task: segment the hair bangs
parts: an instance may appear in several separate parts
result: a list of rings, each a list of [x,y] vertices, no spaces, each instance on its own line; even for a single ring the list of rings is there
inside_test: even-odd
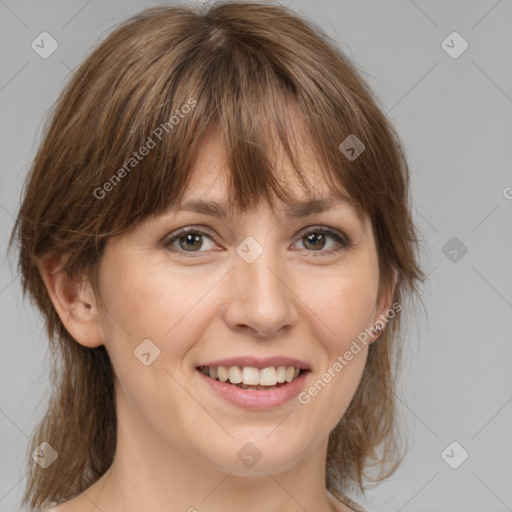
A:
[[[335,121],[341,116],[334,105],[321,103],[322,90],[306,89],[269,59],[263,51],[249,48],[241,43],[229,45],[216,29],[212,31],[192,53],[184,54],[187,67],[174,62],[174,68],[168,68],[165,62],[161,66],[166,73],[157,74],[153,68],[147,68],[148,78],[139,73],[139,89],[134,89],[124,116],[133,123],[122,123],[112,147],[104,149],[120,156],[96,181],[107,182],[113,169],[127,167],[127,163],[136,165],[99,205],[111,211],[101,216],[109,221],[103,233],[111,234],[114,225],[117,233],[133,227],[146,218],[160,214],[173,205],[181,202],[191,178],[195,161],[208,130],[218,130],[226,151],[226,171],[229,175],[229,207],[237,211],[245,211],[265,200],[274,209],[278,200],[290,205],[297,199],[290,191],[290,176],[280,176],[279,165],[284,163],[278,156],[284,155],[304,193],[309,197],[317,197],[316,184],[325,179],[330,189],[336,189],[352,198],[363,195],[357,192],[361,174],[354,165],[350,168],[342,161],[343,157],[337,146],[344,128]],[[322,174],[312,183],[305,178],[313,161],[304,158],[307,149],[313,155],[316,166]],[[132,155],[145,145],[150,147],[146,155],[138,164]],[[117,151],[115,141],[122,142],[122,147]],[[152,82],[149,77],[159,76],[159,80]],[[358,198],[354,202],[362,214]]]

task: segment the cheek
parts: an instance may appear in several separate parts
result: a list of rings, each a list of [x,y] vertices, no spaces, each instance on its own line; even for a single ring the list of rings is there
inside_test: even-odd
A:
[[[378,273],[369,260],[366,264],[354,266],[341,269],[322,276],[316,275],[303,280],[300,285],[300,297],[308,307],[312,322],[318,326],[317,338],[322,339],[334,348],[341,350],[366,328],[370,326],[375,313],[378,290]]]
[[[209,320],[208,313],[204,305],[208,303],[207,294],[219,279],[211,276],[198,279],[181,272],[169,272],[170,269],[157,266],[131,264],[129,259],[123,263],[119,263],[105,276],[104,299],[106,308],[102,317],[103,330],[105,335],[105,343],[113,357],[130,368],[134,363],[133,352],[143,340],[150,339],[160,351],[160,355],[170,359],[182,355],[188,350],[192,340],[197,339],[202,328]]]
[[[157,430],[163,425],[170,427],[180,415],[200,416],[200,412],[192,398],[179,384],[182,365],[186,364],[186,356],[197,337],[202,324],[198,320],[206,321],[205,314],[198,299],[205,295],[212,284],[203,280],[201,286],[195,282],[193,286],[187,286],[191,280],[165,274],[165,270],[148,272],[146,267],[125,264],[112,269],[105,281],[104,301],[108,310],[102,316],[106,346],[116,374],[121,382],[117,392],[122,392],[122,398],[118,400],[119,407],[128,409],[118,413],[128,415],[128,410],[137,411],[140,416],[149,420],[154,419],[153,427]],[[185,434],[174,432],[179,437]],[[202,316],[197,315],[195,311],[200,311]]]
[[[359,385],[368,355],[368,328],[371,324],[375,310],[377,291],[377,277],[370,266],[350,273],[342,272],[336,277],[332,277],[321,292],[310,297],[311,309],[315,312],[309,324],[315,326],[314,338],[319,345],[318,349],[326,355],[320,358],[317,377],[305,391],[299,402],[308,410],[312,418],[324,417],[323,423],[314,423],[310,426],[316,430],[316,435],[320,437],[325,435],[338,423],[345,413]]]

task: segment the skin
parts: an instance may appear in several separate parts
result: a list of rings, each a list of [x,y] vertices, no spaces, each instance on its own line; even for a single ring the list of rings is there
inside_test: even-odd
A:
[[[344,414],[358,386],[367,357],[368,347],[360,343],[362,350],[305,406],[296,399],[270,411],[248,411],[227,402],[204,384],[195,366],[219,358],[246,355],[261,357],[287,355],[312,365],[305,390],[319,379],[365,328],[371,328],[391,304],[392,290],[379,294],[379,276],[376,246],[369,218],[362,222],[348,205],[341,203],[330,210],[301,220],[284,217],[284,209],[275,214],[265,205],[241,215],[222,220],[197,213],[172,211],[139,225],[131,231],[108,241],[99,269],[100,296],[87,281],[82,287],[59,271],[66,257],[50,259],[39,267],[60,319],[77,342],[89,348],[105,344],[115,371],[119,430],[115,459],[109,470],[85,492],[52,510],[60,512],[167,510],[222,512],[241,510],[248,512],[345,511],[351,510],[325,492],[325,465],[328,435]],[[204,141],[185,198],[228,199],[223,144],[213,130]],[[199,250],[187,249],[186,240],[165,246],[167,235],[190,225],[202,231],[209,226],[214,236],[203,236]],[[330,193],[312,153],[304,143],[301,151],[308,178],[318,195]],[[326,225],[347,235],[354,245],[345,249],[329,236],[324,245],[309,244],[306,235]],[[147,337],[162,351],[150,366],[144,366],[134,355],[135,348]],[[236,247],[250,235],[265,249],[250,265],[237,254]],[[251,468],[244,467],[236,453],[249,441],[261,451],[261,459]],[[291,171],[281,154],[279,169],[292,184]],[[303,198],[303,190],[294,186],[295,198]],[[336,246],[342,249],[332,255],[321,256]]]

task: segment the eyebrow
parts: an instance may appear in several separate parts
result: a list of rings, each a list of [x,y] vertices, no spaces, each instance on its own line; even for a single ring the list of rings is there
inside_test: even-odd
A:
[[[301,201],[296,201],[292,206],[285,210],[285,214],[294,218],[303,218],[326,211],[337,205],[346,205],[360,215],[352,200],[348,196],[333,193],[325,197],[309,199]],[[199,199],[186,201],[180,206],[178,211],[190,211],[223,219],[227,217],[228,213],[226,208],[222,202]]]

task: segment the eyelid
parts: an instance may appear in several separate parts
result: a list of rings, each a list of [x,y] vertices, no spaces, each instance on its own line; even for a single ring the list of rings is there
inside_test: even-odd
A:
[[[345,232],[335,228],[332,228],[326,225],[312,225],[304,228],[297,233],[295,237],[300,236],[307,233],[316,231],[320,232],[324,232],[333,236],[339,236],[344,242],[348,246],[352,246],[354,245],[349,236]]]
[[[216,234],[212,229],[206,226],[202,225],[189,225],[178,229],[168,234],[162,239],[162,243],[167,244],[173,239],[195,231],[207,233],[211,238],[215,238]]]
[[[293,240],[298,239],[293,243],[297,243],[306,234],[310,232],[317,232],[326,234],[335,240],[339,244],[337,248],[324,251],[306,251],[313,254],[314,257],[319,256],[329,256],[341,251],[353,248],[356,244],[351,239],[344,231],[324,225],[311,225],[303,228],[293,235]],[[171,246],[171,242],[175,241],[180,237],[192,233],[208,235],[215,244],[216,233],[212,229],[204,225],[189,225],[178,229],[165,236],[162,242],[166,247]],[[187,254],[189,255],[184,257],[199,257],[201,254],[210,251],[186,251],[175,249],[173,252],[177,253],[181,255]],[[316,256],[314,253],[318,253]]]

